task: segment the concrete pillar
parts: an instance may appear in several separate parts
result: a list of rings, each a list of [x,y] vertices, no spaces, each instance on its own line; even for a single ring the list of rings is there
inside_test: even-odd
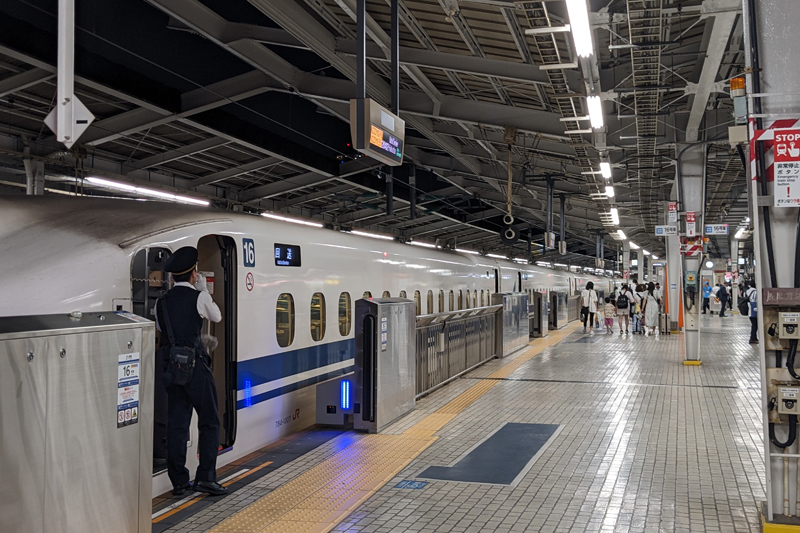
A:
[[[739,241],[731,236],[730,247],[731,258],[731,263],[729,270],[732,274],[732,302],[733,310],[737,310],[738,303],[739,289],[738,290],[739,277],[738,268],[739,270],[738,260],[739,250],[738,252]]]
[[[45,179],[44,176],[44,162],[40,160],[24,159],[23,163],[26,171],[27,185],[27,195],[44,195],[44,190]]]
[[[622,268],[623,276],[628,276],[624,278],[626,283],[630,281],[631,277],[630,266],[630,244],[628,240],[622,241]]]
[[[637,268],[638,273],[637,274],[638,281],[640,284],[644,284],[644,276],[645,272],[644,267],[644,256],[641,248],[636,251],[638,263]]]
[[[706,147],[702,145],[695,145],[677,144],[676,151],[680,156],[676,169],[676,179],[680,180],[679,187],[680,192],[679,205],[679,211],[684,213],[689,212],[695,212],[695,229],[697,237],[702,235],[704,207],[705,153]],[[699,320],[699,312],[702,306],[702,296],[699,281],[699,273],[703,258],[701,254],[694,257],[684,255],[682,260],[685,274],[680,279],[684,318],[684,331],[685,355],[686,361],[699,362],[699,345],[700,341]],[[685,275],[690,272],[694,272],[697,282],[694,288],[685,285]],[[684,224],[684,234],[687,228]]]
[[[750,153],[750,146],[744,145],[751,163],[747,171],[753,208],[754,242],[759,302],[758,329],[762,390],[763,441],[765,454],[767,506],[765,518],[767,522],[775,522],[775,515],[784,514],[784,499],[789,501],[788,515],[796,515],[800,511],[795,501],[795,487],[789,482],[789,495],[783,492],[784,459],[773,454],[798,453],[798,442],[784,449],[771,445],[768,433],[769,422],[776,422],[768,409],[774,394],[769,391],[770,377],[775,373],[777,352],[766,347],[765,322],[774,319],[775,308],[764,307],[762,289],[772,287],[787,288],[795,286],[793,277],[798,208],[767,208],[770,220],[773,273],[770,272],[766,222],[760,200],[764,202],[766,196],[774,194],[772,178],[764,175],[757,153]],[[792,118],[800,116],[800,98],[794,96],[800,83],[800,71],[796,64],[797,53],[790,51],[800,47],[800,38],[794,29],[800,17],[800,2],[789,0],[743,0],[743,18],[745,61],[747,76],[747,94],[762,93],[766,97],[748,99],[748,112],[764,118],[750,119],[750,138],[754,129],[770,129],[777,118]],[[775,438],[780,441],[787,441],[788,424],[784,416],[782,421],[774,425]],[[786,351],[782,351],[781,366],[786,365]],[[761,183],[767,183],[767,192],[762,191]],[[796,470],[789,469],[790,480]],[[753,143],[757,149],[764,146]],[[752,55],[755,48],[758,56]]]

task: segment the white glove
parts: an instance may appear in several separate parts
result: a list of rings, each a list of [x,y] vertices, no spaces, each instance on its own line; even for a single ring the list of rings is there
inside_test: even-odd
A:
[[[206,291],[207,293],[207,284],[205,276],[198,272],[197,276],[197,280],[195,284],[195,288],[199,291]]]

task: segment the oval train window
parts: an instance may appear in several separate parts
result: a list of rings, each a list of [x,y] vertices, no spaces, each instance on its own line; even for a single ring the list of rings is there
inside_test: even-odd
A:
[[[416,310],[416,314],[417,316],[421,315],[421,295],[419,290],[414,291],[414,299]]]
[[[441,313],[445,311],[444,306],[444,291],[440,289],[439,294],[439,312]]]
[[[466,292],[466,309],[472,308],[471,307],[471,301],[470,292],[468,289]]]
[[[478,304],[478,294],[477,290],[474,290],[473,293],[473,300],[475,307],[479,307]]]
[[[459,290],[458,295],[458,310],[462,310],[463,308],[463,291],[461,290]]]
[[[372,298],[372,295],[370,291],[364,291],[362,298]]]
[[[433,299],[433,293],[430,289],[427,293],[427,314],[432,314],[434,313],[433,306],[434,308]]]
[[[314,293],[312,296],[310,313],[311,321],[310,319],[311,336],[314,341],[320,341],[324,338],[326,325],[325,300],[323,293]]]
[[[291,294],[283,293],[279,295],[276,305],[276,336],[279,347],[287,347],[291,345],[294,337],[295,321],[295,311],[293,298]]]
[[[405,290],[401,290],[399,293],[399,297],[402,298],[407,298],[407,294]]]
[[[342,336],[346,336],[350,334],[351,320],[351,298],[349,293],[344,292],[340,294],[338,311],[339,331]]]
[[[454,302],[455,302],[454,298],[454,294],[453,290],[449,290],[449,311],[455,311],[454,306],[455,308]]]
[[[391,296],[389,291],[383,291],[382,297],[385,298],[390,298]]]
[[[481,290],[480,293],[480,304],[482,308],[485,305],[484,300],[484,290]]]

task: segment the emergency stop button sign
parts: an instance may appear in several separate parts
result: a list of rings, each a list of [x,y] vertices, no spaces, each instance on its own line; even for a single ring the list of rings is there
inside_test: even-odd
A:
[[[800,206],[800,130],[776,130],[774,138],[774,174],[775,178],[774,197],[774,207],[795,207]]]

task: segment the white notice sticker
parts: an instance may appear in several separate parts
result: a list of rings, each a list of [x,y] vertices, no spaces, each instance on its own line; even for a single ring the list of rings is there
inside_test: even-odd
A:
[[[137,351],[136,353],[120,354],[118,358],[118,380],[117,384],[118,388],[117,405],[117,428],[133,424],[138,423],[139,384],[140,372],[140,355]]]
[[[798,393],[798,389],[794,388],[781,388],[781,393],[784,398],[796,398]]]

